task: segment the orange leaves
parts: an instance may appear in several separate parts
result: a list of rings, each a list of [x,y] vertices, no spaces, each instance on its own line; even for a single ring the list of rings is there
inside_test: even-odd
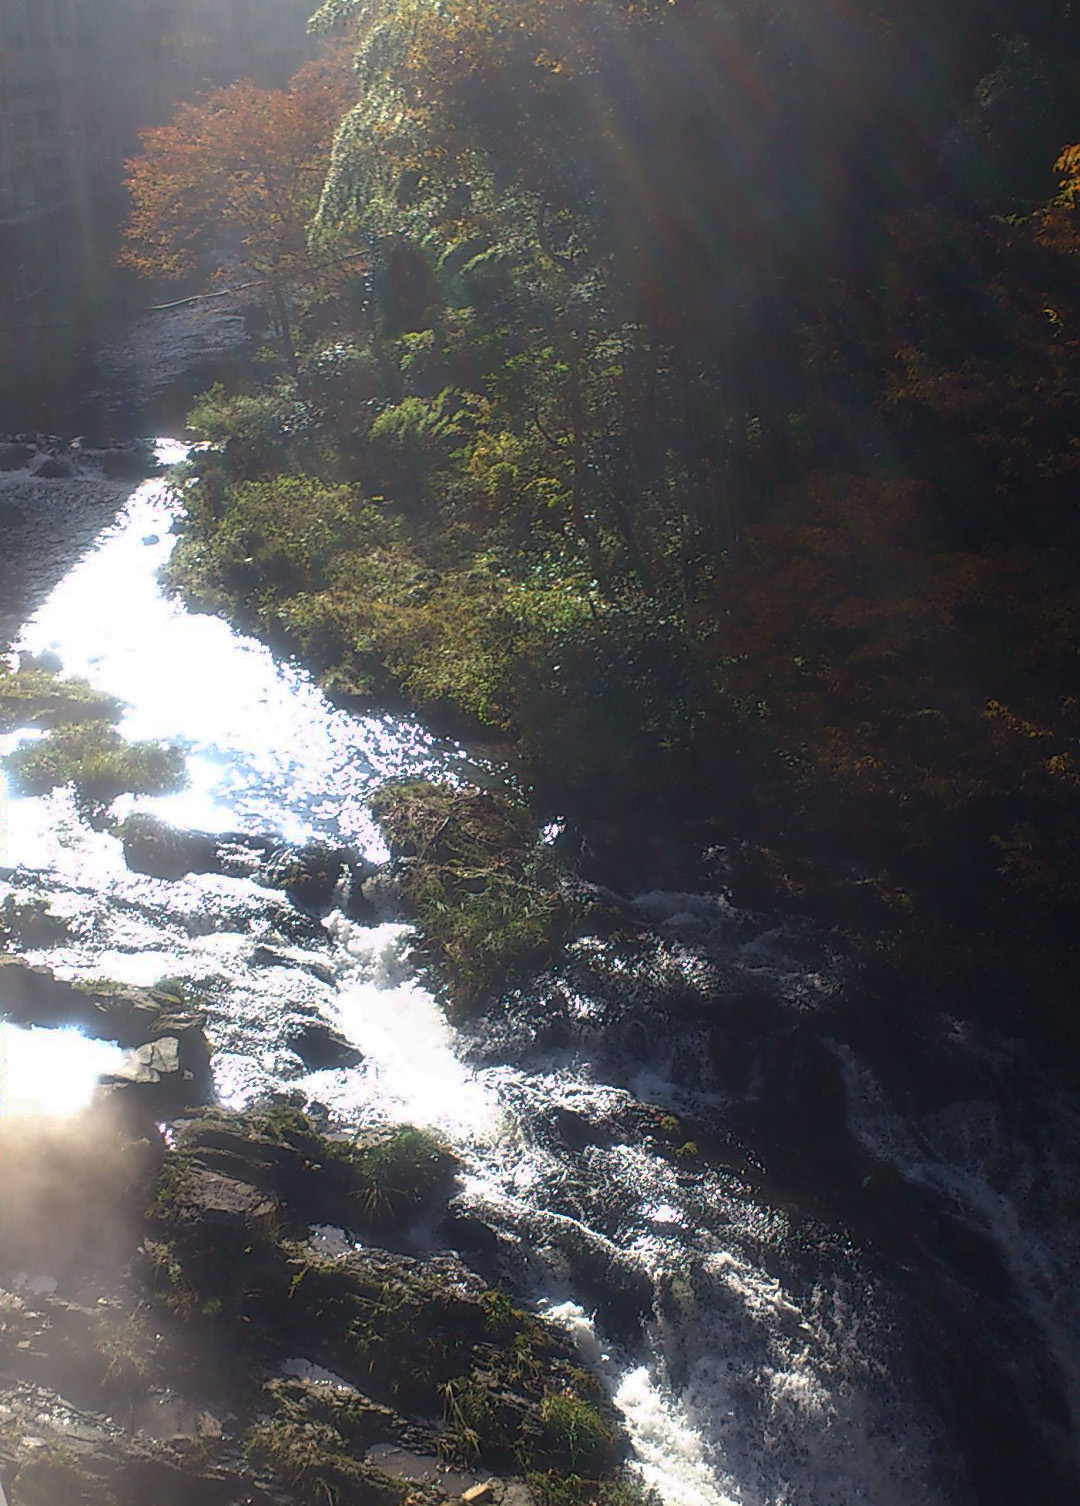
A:
[[[308,226],[318,204],[336,127],[349,101],[351,80],[340,52],[305,67],[286,90],[270,90],[245,80],[179,108],[170,124],[142,132],[143,151],[126,165],[131,205],[121,261],[148,275],[177,277],[206,264],[219,273],[236,264],[267,277],[289,276],[302,267],[307,257]]]
[[[1055,170],[1060,176],[1057,195],[1038,215],[1038,237],[1041,243],[1053,249],[1070,254],[1080,254],[1080,216],[1077,211],[1080,207],[1080,144],[1065,146],[1055,164]]]

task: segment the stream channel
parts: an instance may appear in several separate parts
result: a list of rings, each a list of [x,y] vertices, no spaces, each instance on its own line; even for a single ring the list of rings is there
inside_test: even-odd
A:
[[[622,896],[648,941],[629,949],[589,937],[574,943],[565,966],[453,1028],[413,972],[403,923],[358,924],[338,910],[289,932],[282,902],[242,872],[161,880],[128,871],[117,835],[87,823],[68,789],[35,799],[4,795],[0,894],[37,895],[68,924],[66,938],[27,955],[64,976],[144,984],[179,977],[207,1011],[216,1094],[224,1105],[245,1106],[276,1090],[299,1092],[343,1132],[363,1121],[429,1126],[456,1148],[467,1169],[457,1207],[493,1233],[493,1274],[573,1334],[624,1416],[638,1468],[668,1506],[901,1506],[1011,1502],[1055,1506],[1075,1499],[1080,1399],[1075,1106],[1051,1086],[1027,1048],[945,1014],[922,1024],[915,1045],[901,1029],[863,1027],[844,957],[811,925],[734,909],[720,894],[645,893]],[[156,577],[172,546],[176,501],[158,478],[145,483],[23,627],[17,648],[58,654],[64,668],[125,701],[124,735],[177,742],[186,754],[189,786],[174,797],[118,801],[112,815],[147,809],[177,827],[322,841],[385,857],[364,801],[379,782],[398,773],[485,782],[506,775],[406,718],[350,715],[330,705],[303,671],[225,625],[162,596]],[[110,1047],[2,1025],[8,1110],[89,1094]],[[324,1019],[363,1054],[357,1065],[311,1071],[294,1044],[312,1018]],[[162,458],[179,459],[183,446],[162,440]]]

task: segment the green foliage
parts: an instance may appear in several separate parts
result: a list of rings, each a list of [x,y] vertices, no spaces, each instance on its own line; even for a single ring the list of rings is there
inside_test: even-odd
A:
[[[374,1478],[372,1472],[350,1454],[346,1440],[333,1425],[308,1418],[300,1408],[286,1406],[270,1421],[259,1424],[250,1431],[245,1442],[245,1453],[252,1464],[267,1467],[290,1488],[290,1499],[302,1506],[337,1506],[338,1502],[361,1500],[387,1506],[404,1497],[406,1487],[385,1477]]]
[[[657,1493],[632,1480],[599,1480],[554,1472],[533,1471],[526,1474],[526,1483],[539,1506],[660,1506],[660,1498]]]
[[[821,902],[820,853],[873,870],[845,892],[896,924],[920,923],[919,888],[970,921],[1068,938],[1079,912],[1075,674],[1080,307],[1076,287],[1078,166],[1073,95],[1080,44],[1064,8],[957,0],[932,48],[907,45],[930,23],[879,3],[823,29],[807,5],[723,6],[616,0],[330,0],[315,22],[353,37],[358,82],[336,139],[316,234],[365,244],[371,267],[312,340],[302,405],[283,389],[235,401],[212,393],[198,430],[225,447],[188,495],[191,524],[173,574],[190,594],[297,650],[342,694],[402,693],[413,705],[482,722],[513,742],[540,804],[570,816],[623,822],[628,810],[755,845],[759,884],[784,902]],[[499,986],[563,924],[548,876],[517,869],[471,874],[440,856],[410,882],[431,957],[452,958],[467,999]],[[748,87],[770,110],[733,108]]]
[[[364,1222],[370,1228],[395,1228],[441,1200],[445,1201],[452,1192],[458,1164],[456,1159],[438,1139],[429,1133],[410,1126],[400,1126],[385,1136],[355,1147],[349,1158],[360,1183],[358,1197],[364,1209]]]
[[[444,1414],[444,1448],[459,1460],[473,1461],[482,1455],[505,1449],[512,1441],[512,1434],[497,1404],[497,1397],[491,1376],[475,1374],[447,1382],[443,1388]]]
[[[546,1395],[540,1405],[540,1415],[545,1428],[544,1449],[565,1468],[573,1474],[595,1474],[609,1464],[616,1446],[616,1436],[613,1429],[593,1404],[572,1392],[559,1392]]]
[[[224,463],[229,474],[240,478],[253,479],[292,470],[302,456],[311,455],[316,430],[311,409],[296,394],[293,388],[283,385],[268,391],[246,394],[229,394],[219,382],[200,396],[187,416],[187,427],[195,440],[220,447]]]
[[[72,782],[81,801],[96,805],[107,805],[121,793],[162,794],[181,788],[186,778],[182,752],[156,742],[128,742],[108,723],[91,721],[58,728],[38,740],[22,744],[3,760],[15,788],[27,795],[40,795]]]
[[[421,781],[387,783],[377,791],[370,804],[393,854],[411,858],[404,886],[420,932],[422,953],[442,978],[453,1006],[464,1010],[478,1004],[529,968],[539,965],[553,954],[569,927],[573,913],[559,886],[559,868],[551,852],[540,844],[526,809],[501,795]]]
[[[86,681],[79,679],[62,679],[52,671],[29,664],[14,671],[0,661],[0,733],[31,727],[46,728],[84,721],[116,721],[123,708],[116,699],[95,690]]]

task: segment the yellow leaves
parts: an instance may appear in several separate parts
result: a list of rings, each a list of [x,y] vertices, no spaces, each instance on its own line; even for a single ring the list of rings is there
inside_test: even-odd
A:
[[[1080,229],[1077,225],[1077,210],[1080,205],[1080,144],[1066,145],[1055,163],[1055,169],[1060,175],[1057,195],[1037,216],[1039,242],[1050,248],[1070,254],[1080,253]]]
[[[1080,784],[1080,773],[1077,769],[1071,753],[1065,752],[1053,756],[1046,762],[1046,770],[1053,775],[1074,784]]]
[[[1066,146],[1055,163],[1055,171],[1063,175],[1059,184],[1060,192],[1074,203],[1080,191],[1080,144]]]
[[[1014,714],[997,699],[989,699],[986,704],[984,715],[987,720],[1000,722],[1006,730],[1020,737],[1030,740],[1049,738],[1053,735],[1050,731]]]

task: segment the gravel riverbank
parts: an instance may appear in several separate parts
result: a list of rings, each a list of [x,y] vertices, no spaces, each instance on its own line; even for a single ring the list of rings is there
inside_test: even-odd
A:
[[[0,645],[9,644],[21,625],[65,574],[71,563],[89,548],[99,533],[113,521],[139,480],[113,478],[104,474],[100,462],[65,459],[71,475],[49,478],[31,474],[28,469],[0,473]]]

